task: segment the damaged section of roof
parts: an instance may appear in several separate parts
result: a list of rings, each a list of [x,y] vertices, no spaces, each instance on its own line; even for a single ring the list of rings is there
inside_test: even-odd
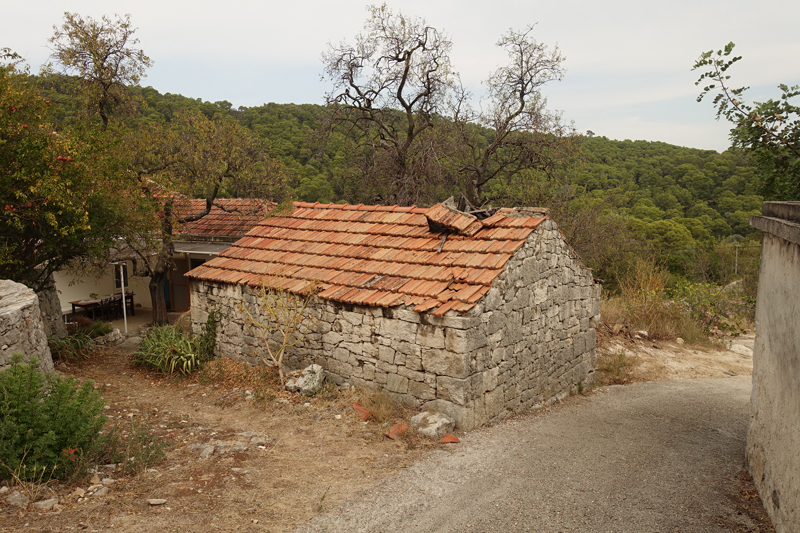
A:
[[[441,316],[450,310],[463,312],[473,308],[486,293],[507,262],[547,215],[522,216],[516,211],[500,211],[481,221],[475,217],[438,204],[430,208],[326,204],[295,202],[291,213],[264,219],[220,255],[188,273],[187,278],[258,286],[267,283],[283,290],[301,292],[316,284],[320,298],[351,304],[387,307],[401,305],[414,306],[415,311]]]

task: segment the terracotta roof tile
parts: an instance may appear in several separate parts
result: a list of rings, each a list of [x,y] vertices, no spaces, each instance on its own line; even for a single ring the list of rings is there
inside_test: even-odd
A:
[[[482,221],[439,204],[431,208],[325,204],[295,202],[293,211],[253,223],[247,234],[218,256],[190,272],[189,277],[217,282],[244,283],[255,286],[267,283],[283,290],[302,292],[315,282],[321,298],[360,305],[392,306],[406,304],[421,312],[431,311],[435,316],[442,316],[449,310],[463,312],[472,308],[486,293],[509,259],[544,218],[521,216],[513,210],[501,210]],[[228,231],[235,226],[234,220],[207,227],[209,231]]]

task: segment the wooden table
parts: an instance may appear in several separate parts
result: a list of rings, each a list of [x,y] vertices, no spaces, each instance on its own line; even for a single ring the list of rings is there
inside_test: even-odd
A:
[[[76,309],[81,309],[87,312],[91,311],[92,315],[92,319],[96,319],[95,312],[103,299],[97,298],[95,299],[88,299],[68,302],[72,305],[72,315],[76,315]],[[130,292],[125,294],[125,303],[129,310],[130,316],[135,316],[134,293]]]

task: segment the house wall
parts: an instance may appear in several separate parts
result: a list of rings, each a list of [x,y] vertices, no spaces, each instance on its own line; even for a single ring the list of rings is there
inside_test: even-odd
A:
[[[69,314],[73,311],[70,301],[88,299],[90,293],[95,293],[101,296],[115,293],[116,289],[115,284],[114,269],[120,267],[113,265],[109,265],[98,275],[81,275],[65,271],[55,272],[54,276],[62,313]],[[129,261],[127,269],[130,278],[126,282],[126,292],[135,292],[134,302],[146,308],[152,307],[149,291],[149,277],[143,277],[133,276],[133,266]]]
[[[529,237],[526,245],[515,254],[482,301],[466,314],[451,312],[441,319],[403,307],[386,309],[345,305],[317,299],[308,312],[317,325],[290,354],[287,366],[300,367],[314,362],[323,366],[337,382],[346,381],[359,387],[380,388],[395,399],[453,416],[459,427],[469,429],[556,400],[594,385],[596,323],[599,319],[600,288],[569,250],[554,222],[546,220]],[[221,309],[224,315],[217,337],[217,354],[253,363],[259,362],[258,353],[264,353],[263,342],[244,326],[240,304],[256,313],[256,299],[249,287],[205,282],[192,282],[192,319],[196,329],[205,323],[208,309]]]
[[[764,231],[756,311],[756,337],[753,362],[753,390],[751,396],[751,415],[747,439],[747,463],[760,496],[777,532],[800,532],[800,328],[797,323],[800,318],[800,202],[765,202],[761,217],[751,217],[751,225]]]

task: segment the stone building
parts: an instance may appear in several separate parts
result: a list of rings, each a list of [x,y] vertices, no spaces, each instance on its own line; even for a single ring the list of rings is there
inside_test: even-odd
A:
[[[546,210],[529,208],[502,209],[470,215],[441,204],[428,208],[296,203],[290,213],[265,219],[220,255],[186,274],[191,280],[192,319],[196,329],[205,322],[209,309],[219,309],[225,318],[218,331],[217,354],[255,363],[264,346],[243,321],[242,305],[256,313],[254,289],[265,282],[289,292],[301,292],[313,283],[319,291],[308,311],[314,328],[289,355],[289,366],[297,368],[314,362],[324,367],[334,380],[362,387],[379,388],[399,400],[452,416],[460,428],[473,428],[592,387],[594,381],[596,325],[599,319],[600,287],[572,251]]]

